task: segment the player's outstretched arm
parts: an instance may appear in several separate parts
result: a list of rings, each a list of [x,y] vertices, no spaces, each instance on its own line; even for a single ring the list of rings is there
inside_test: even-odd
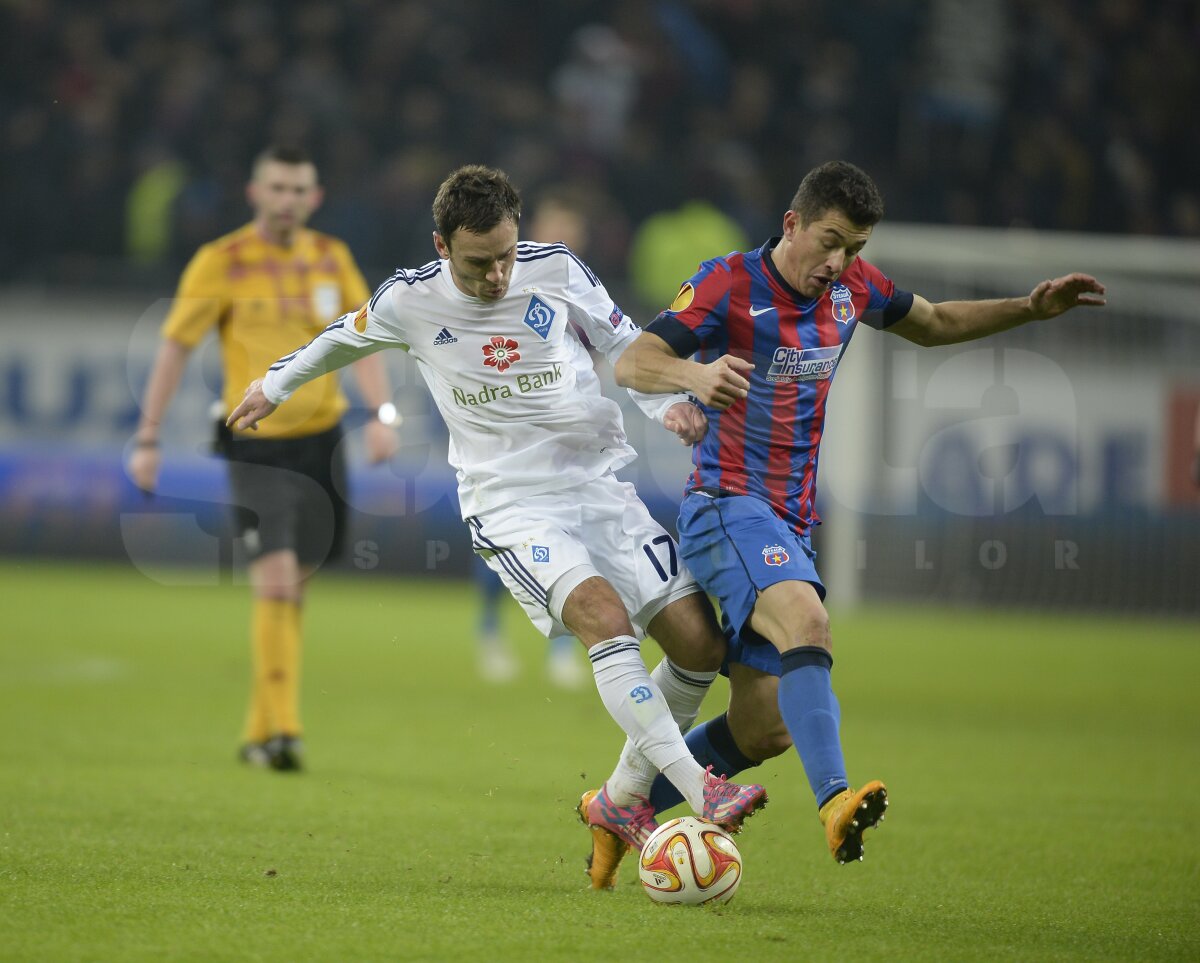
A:
[[[243,399],[229,416],[226,423],[233,430],[257,430],[258,423],[275,411],[278,406],[268,400],[263,392],[263,379],[256,379],[247,388]]]
[[[382,339],[365,337],[355,331],[352,312],[341,316],[329,325],[313,340],[273,364],[264,377],[250,384],[242,401],[227,419],[227,425],[238,430],[254,430],[259,421],[271,414],[279,404],[286,402],[297,389],[315,379],[382,350],[389,343]]]
[[[718,409],[725,409],[748,394],[749,383],[746,376],[753,370],[753,363],[727,354],[706,365],[678,357],[664,339],[649,332],[643,332],[617,360],[613,370],[618,385],[649,393],[688,392],[705,404]]]
[[[919,345],[933,346],[957,343],[988,336],[1033,321],[1050,319],[1076,307],[1097,307],[1106,304],[1104,285],[1090,275],[1074,273],[1042,282],[1026,297],[1004,299],[931,303],[919,295],[914,296],[912,309],[902,320],[890,326],[887,330]]]

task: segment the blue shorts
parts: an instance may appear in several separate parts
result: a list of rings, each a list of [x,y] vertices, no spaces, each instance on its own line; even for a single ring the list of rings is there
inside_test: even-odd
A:
[[[730,495],[711,496],[700,492],[691,492],[683,500],[678,521],[679,544],[684,561],[704,590],[718,600],[729,646],[729,660],[775,675],[781,674],[780,655],[774,645],[749,627],[749,622],[759,592],[778,582],[794,580],[811,583],[822,600],[826,591],[815,568],[815,555],[807,535],[799,535],[771,509],[765,501],[752,496]]]

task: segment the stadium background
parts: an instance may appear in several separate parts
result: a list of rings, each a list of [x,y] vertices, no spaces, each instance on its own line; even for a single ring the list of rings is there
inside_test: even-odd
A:
[[[429,201],[440,178],[457,163],[480,161],[507,168],[531,205],[551,192],[587,212],[587,259],[635,319],[649,320],[701,258],[770,236],[803,170],[831,156],[856,160],[880,181],[889,209],[867,255],[902,285],[936,299],[1021,293],[1052,271],[1089,270],[1110,285],[1110,306],[964,348],[925,352],[862,331],[835,390],[821,485],[825,576],[842,603],[873,597],[1200,612],[1194,580],[1200,502],[1187,477],[1192,412],[1199,400],[1200,133],[1184,114],[1198,93],[1196,6],[1165,2],[1148,18],[1136,2],[1041,4],[1026,2],[574,2],[545,5],[283,2],[25,3],[3,6],[4,95],[0,105],[0,312],[0,549],[9,554],[127,558],[140,567],[186,561],[200,581],[233,562],[222,520],[223,474],[206,452],[218,376],[211,344],[173,404],[161,498],[148,502],[134,491],[120,466],[161,321],[182,265],[198,245],[247,219],[242,190],[250,160],[266,141],[302,142],[316,154],[328,195],[313,224],[347,239],[373,285],[394,268],[431,259]],[[351,498],[359,511],[347,569],[463,575],[469,560],[444,459],[445,431],[405,359],[390,358],[405,422],[405,450],[392,467],[356,474]],[[626,421],[643,459],[629,472],[660,516],[669,521],[686,470],[682,452],[634,413]]]

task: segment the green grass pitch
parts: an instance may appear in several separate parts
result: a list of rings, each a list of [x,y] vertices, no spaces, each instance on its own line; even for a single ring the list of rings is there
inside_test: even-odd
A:
[[[309,771],[298,776],[250,771],[233,762],[246,689],[248,590],[240,586],[164,585],[132,570],[6,563],[0,567],[5,602],[0,635],[0,961],[713,960],[1113,960],[1200,959],[1200,632],[1194,622],[957,612],[920,608],[834,613],[835,676],[852,779],[884,778],[892,794],[889,820],[869,837],[865,863],[840,868],[829,858],[799,761],[791,752],[756,771],[772,799],[740,838],[746,877],[735,901],[723,908],[664,908],[649,903],[628,864],[615,893],[590,893],[581,869],[588,838],[571,811],[580,793],[609,772],[621,741],[593,691],[562,693],[542,681],[543,644],[513,605],[505,613],[524,660],[523,677],[511,687],[487,687],[474,674],[474,596],[463,583],[328,576],[314,583],[308,614],[304,695]],[[705,715],[724,704],[724,682],[717,683]]]

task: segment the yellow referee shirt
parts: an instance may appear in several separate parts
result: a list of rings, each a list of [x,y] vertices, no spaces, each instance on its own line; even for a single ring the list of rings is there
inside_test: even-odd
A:
[[[162,335],[193,349],[214,325],[219,330],[224,376],[223,402],[227,413],[238,405],[250,381],[262,377],[272,363],[307,343],[338,315],[360,307],[369,297],[369,290],[345,243],[333,237],[306,228],[297,232],[291,247],[285,248],[264,239],[253,222],[200,248],[185,269],[173,304],[162,329]],[[334,426],[348,405],[335,376],[325,375],[301,387],[279,411],[261,423],[257,432],[238,433],[260,438],[294,438],[318,433]]]

